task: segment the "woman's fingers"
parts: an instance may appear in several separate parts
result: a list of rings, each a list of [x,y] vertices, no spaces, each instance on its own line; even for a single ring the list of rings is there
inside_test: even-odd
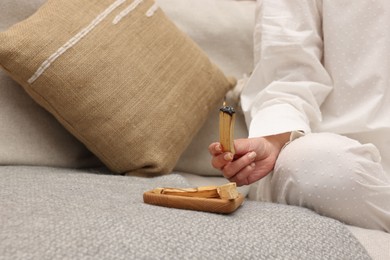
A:
[[[257,151],[263,147],[263,143],[259,142],[260,138],[244,138],[242,139],[236,139],[234,143],[236,153],[239,154],[243,155],[248,153],[252,151]]]
[[[223,154],[222,149],[222,148],[219,142],[216,142],[209,145],[209,152],[212,156],[212,158],[211,163],[213,167],[217,169],[222,170],[224,166],[228,163],[233,160],[233,157],[231,153],[227,153]]]
[[[222,148],[219,142],[215,142],[211,144],[210,144],[208,148],[209,152],[212,156],[216,156],[222,153]]]
[[[209,146],[209,151],[212,156],[212,165],[213,167],[222,171],[224,177],[240,186],[250,184],[262,178],[272,171],[279,151],[280,151],[279,142],[272,142],[265,138],[261,137],[256,138],[242,139],[235,139],[234,144],[236,153],[233,159],[233,154],[229,153],[223,153],[221,144],[217,142],[213,143]]]
[[[255,162],[250,163],[252,164],[246,166],[239,172],[235,175],[233,177],[229,178],[229,181],[234,182],[238,185],[236,186],[248,185],[252,183],[250,179],[250,177],[255,169]]]
[[[224,177],[229,179],[236,175],[238,173],[247,166],[249,166],[255,161],[257,154],[253,151],[248,153],[234,161],[225,165],[222,170],[223,172]]]
[[[223,170],[226,165],[230,163],[233,159],[233,154],[231,153],[224,153],[216,156],[213,156],[211,162],[213,167],[220,170]]]
[[[237,155],[243,155],[249,152],[254,150],[259,144],[256,143],[256,138],[251,138],[253,139],[238,139],[234,140],[234,144],[235,150]],[[219,142],[215,142],[210,144],[208,148],[209,152],[212,156],[215,156],[220,154],[223,153],[221,144]]]
[[[238,186],[247,185],[249,185],[257,181],[266,176],[269,172],[268,168],[264,168],[260,162],[252,162],[251,164],[245,167],[235,175],[233,177],[229,178],[229,181],[234,182],[236,182]]]
[[[210,144],[208,149],[212,157],[211,163],[213,167],[222,171],[224,177],[232,181],[236,182],[239,186],[243,185],[247,185],[255,181],[253,180],[259,178],[259,176],[251,176],[253,175],[259,175],[255,173],[256,164],[255,166],[255,159],[259,160],[259,155],[253,150],[257,147],[264,147],[263,143],[259,142],[260,139],[251,138],[253,139],[239,139],[235,140],[236,155],[233,158],[233,154],[229,152],[225,153],[222,151],[221,143],[217,142]]]

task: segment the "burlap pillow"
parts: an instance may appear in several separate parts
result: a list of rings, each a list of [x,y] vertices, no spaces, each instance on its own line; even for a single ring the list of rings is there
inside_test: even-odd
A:
[[[151,0],[137,0],[133,1],[119,0],[49,0],[31,17],[0,34],[0,64],[36,101],[55,116],[65,127],[94,153],[112,170],[119,173],[129,172],[153,174],[167,173],[171,171],[179,157],[203,123],[209,113],[222,98],[232,84],[224,75],[190,39],[175,26]]]

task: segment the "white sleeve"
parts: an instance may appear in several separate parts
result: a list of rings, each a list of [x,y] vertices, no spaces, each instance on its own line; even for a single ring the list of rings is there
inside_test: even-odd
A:
[[[249,137],[264,136],[297,130],[310,132],[310,124],[314,122],[318,123],[321,119],[320,106],[332,89],[332,85],[330,77],[322,64],[323,50],[322,23],[322,0],[259,0],[255,29],[261,31],[256,38],[255,48],[257,52],[258,62],[241,96],[241,101],[249,131]]]

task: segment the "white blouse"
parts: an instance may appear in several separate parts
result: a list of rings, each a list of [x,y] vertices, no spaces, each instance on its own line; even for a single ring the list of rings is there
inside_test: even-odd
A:
[[[241,100],[249,130],[249,137],[262,136],[297,130],[307,132],[332,132],[348,136],[364,143],[369,142],[375,144],[381,153],[384,166],[388,173],[390,169],[390,0],[260,0],[258,4],[255,32],[255,55],[257,64],[241,96]]]

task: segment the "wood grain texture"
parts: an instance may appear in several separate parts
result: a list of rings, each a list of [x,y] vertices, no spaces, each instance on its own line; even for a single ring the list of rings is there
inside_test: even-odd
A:
[[[210,212],[215,213],[228,214],[233,212],[242,204],[244,200],[244,196],[240,193],[236,199],[230,200],[215,198],[208,198],[188,197],[171,195],[163,194],[157,194],[151,191],[148,191],[143,194],[143,199],[145,203],[153,205],[182,209],[191,210]]]
[[[219,131],[220,141],[222,148],[223,152],[230,152],[235,155],[234,142],[234,133],[235,117],[235,113],[234,108],[230,106],[226,106],[225,102],[222,108],[220,108],[219,117]]]
[[[205,198],[214,198],[230,200],[235,199],[238,197],[237,187],[235,182],[231,182],[218,186],[202,186],[194,188],[172,188],[168,187],[162,188],[157,188],[150,191],[157,194],[173,195],[180,196],[192,197]]]

